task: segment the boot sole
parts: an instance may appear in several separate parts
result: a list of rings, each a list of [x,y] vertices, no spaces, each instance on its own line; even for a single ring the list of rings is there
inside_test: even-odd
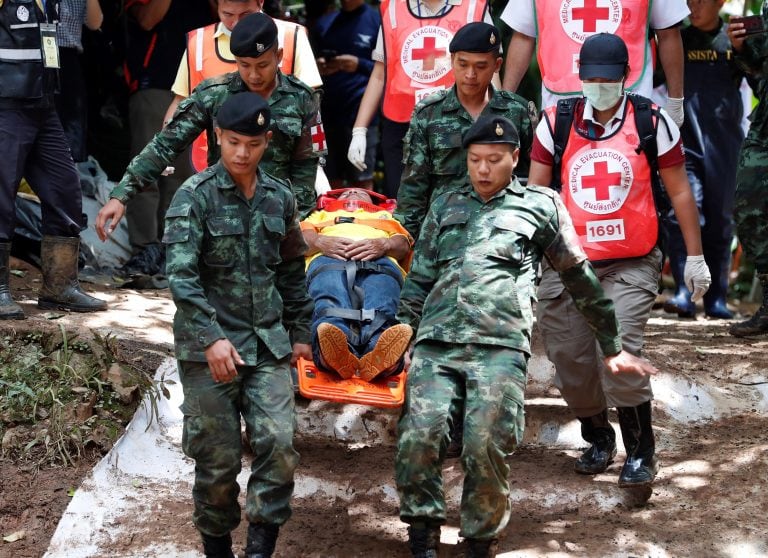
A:
[[[96,308],[92,307],[79,306],[47,301],[38,301],[37,306],[42,309],[53,310],[71,311],[72,312],[85,313],[103,311],[107,310],[106,303],[103,307],[101,306]]]
[[[400,360],[407,349],[411,339],[413,331],[411,327],[405,324],[398,324],[387,329],[381,334],[373,350],[361,357],[360,362],[361,369],[360,376],[364,381],[370,381],[385,370],[395,365]]]
[[[675,304],[666,301],[663,305],[664,312],[672,314],[676,314],[682,318],[695,318],[695,311],[691,311],[686,309],[683,309],[679,306]]]
[[[346,336],[342,330],[331,324],[323,323],[318,326],[318,341],[322,357],[326,365],[331,368],[343,378],[348,379],[355,375],[360,368],[360,362],[358,358],[350,352]]]
[[[23,313],[17,313],[2,315],[0,315],[0,320],[22,320],[26,319],[26,315],[22,312]]]
[[[606,463],[605,467],[597,469],[585,469],[587,468],[580,469],[578,463],[574,465],[574,471],[579,474],[586,475],[593,475],[600,474],[606,471],[610,465],[614,463],[613,458]]]
[[[756,337],[768,335],[768,330],[752,331],[742,332],[730,327],[729,332],[732,336],[739,337]]]

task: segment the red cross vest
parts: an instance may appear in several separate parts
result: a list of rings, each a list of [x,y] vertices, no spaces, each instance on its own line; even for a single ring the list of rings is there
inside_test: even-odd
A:
[[[395,122],[407,123],[417,102],[436,91],[449,88],[454,84],[454,80],[448,47],[456,31],[467,23],[482,21],[487,8],[486,0],[461,0],[460,5],[449,5],[446,0],[447,12],[443,15],[426,18],[415,17],[409,10],[408,0],[385,0],[381,3],[382,27],[386,65],[386,78],[382,109],[384,116]]]
[[[593,34],[604,32],[615,34],[623,39],[628,49],[630,71],[626,84],[630,90],[638,83],[649,65],[646,60],[648,40],[649,14],[652,0],[536,0],[535,5],[537,36],[547,39],[537,41],[538,50],[537,57],[544,87],[557,95],[581,95],[581,82],[578,75],[578,54],[585,39]]]
[[[218,24],[214,23],[203,28],[196,29],[188,33],[187,44],[187,62],[190,93],[202,80],[238,70],[234,58],[226,58],[219,49],[219,37],[214,37]],[[284,74],[293,74],[297,25],[279,20],[275,20],[281,38],[280,43],[283,49],[283,56],[280,68]],[[191,155],[193,167],[198,173],[208,166],[207,159],[208,145],[206,132],[194,139]]]
[[[589,261],[611,260],[646,256],[653,250],[658,241],[658,220],[653,195],[651,175],[652,170],[644,152],[636,153],[639,142],[632,103],[627,102],[624,120],[620,128],[610,136],[590,140],[572,126],[562,159],[561,176],[561,195]],[[552,131],[555,127],[556,106],[545,110]]]

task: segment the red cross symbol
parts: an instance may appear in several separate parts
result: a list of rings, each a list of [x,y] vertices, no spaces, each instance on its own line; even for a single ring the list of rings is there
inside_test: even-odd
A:
[[[423,60],[422,71],[434,70],[436,58],[442,57],[446,55],[446,51],[445,47],[439,48],[436,45],[436,38],[429,36],[424,38],[423,47],[418,49],[414,48],[412,51],[412,60]]]
[[[582,176],[582,189],[591,188],[595,188],[595,197],[596,201],[602,201],[610,199],[610,186],[620,186],[622,176],[620,172],[608,173],[608,166],[606,161],[595,162],[594,169],[594,175]]]
[[[598,8],[597,4],[597,0],[584,0],[584,5],[580,8],[572,8],[572,20],[582,20],[584,32],[596,32],[596,22],[602,20],[607,20],[610,14],[609,8],[605,7]]]
[[[325,135],[322,123],[317,124],[319,125],[312,126],[310,132],[311,132],[312,146],[314,151],[322,151],[327,148],[325,139]]]

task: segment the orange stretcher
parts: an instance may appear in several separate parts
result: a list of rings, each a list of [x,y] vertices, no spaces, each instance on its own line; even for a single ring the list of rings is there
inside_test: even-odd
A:
[[[319,399],[342,403],[360,404],[384,408],[392,408],[402,406],[405,396],[405,386],[407,373],[404,371],[398,374],[367,382],[359,378],[344,379],[332,372],[327,372],[316,367],[312,361],[299,358],[297,363],[298,385],[300,394],[309,399]]]

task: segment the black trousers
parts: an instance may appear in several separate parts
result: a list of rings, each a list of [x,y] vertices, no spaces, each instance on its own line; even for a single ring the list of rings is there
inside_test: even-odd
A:
[[[391,120],[382,115],[381,120],[381,149],[384,166],[384,194],[389,198],[396,198],[404,168],[403,159],[403,140],[409,127],[409,122],[402,123]]]
[[[44,107],[0,107],[0,189],[0,241],[9,241],[13,235],[15,216],[14,200],[22,177],[26,179],[41,201],[42,231],[44,235],[77,237],[85,224],[82,209],[82,196],[79,178],[61,124],[52,102]]]

